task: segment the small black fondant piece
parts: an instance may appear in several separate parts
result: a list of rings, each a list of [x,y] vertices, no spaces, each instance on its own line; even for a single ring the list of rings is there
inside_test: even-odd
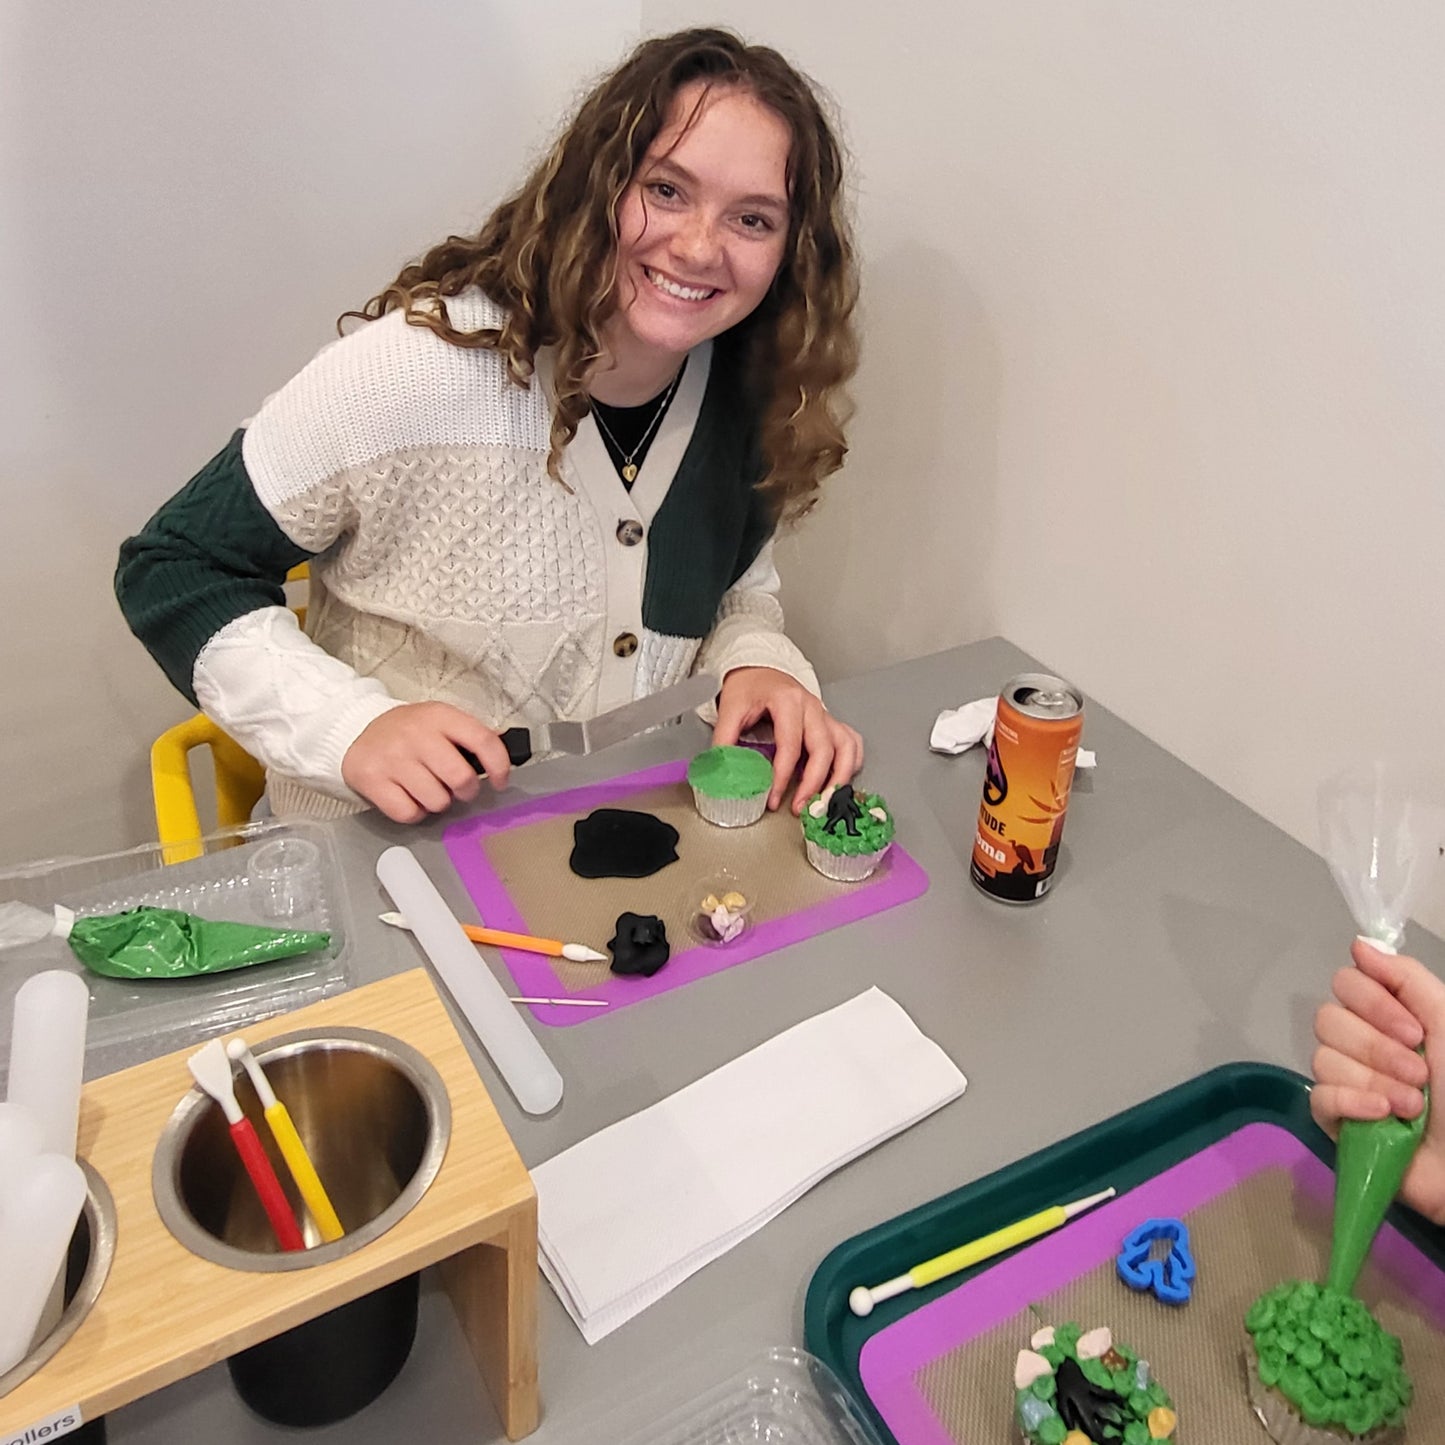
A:
[[[1095,1384],[1087,1378],[1076,1360],[1067,1356],[1061,1361],[1055,1376],[1057,1408],[1060,1419],[1066,1427],[1083,1431],[1090,1440],[1103,1441],[1108,1430],[1117,1437],[1124,1427],[1124,1414],[1119,1397],[1111,1391]]]
[[[668,961],[670,950],[663,921],[657,916],[624,912],[617,918],[615,935],[607,944],[613,955],[611,971],[620,975],[639,975],[650,978]]]
[[[626,809],[600,808],[574,823],[574,847],[568,860],[572,871],[583,878],[640,878],[650,876],[679,858],[676,849],[679,838],[678,830],[650,813]]]
[[[857,823],[863,814],[862,804],[857,800],[851,784],[843,783],[836,787],[829,799],[824,830],[834,835],[840,825],[844,825],[846,833],[852,836],[859,836]]]

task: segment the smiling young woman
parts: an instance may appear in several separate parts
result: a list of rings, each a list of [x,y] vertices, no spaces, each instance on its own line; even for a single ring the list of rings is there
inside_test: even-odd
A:
[[[371,804],[405,822],[474,798],[480,784],[463,751],[477,754],[494,786],[504,786],[509,765],[498,734],[509,725],[588,716],[705,670],[722,678],[714,740],[724,744],[766,717],[777,740],[773,808],[806,758],[793,804],[857,771],[862,739],[823,708],[811,667],[784,634],[771,541],[778,522],[803,515],[844,455],[845,385],[856,367],[854,262],[843,212],[841,153],[810,83],[775,52],[712,29],[648,40],[592,91],[547,157],[473,237],[449,236],[351,316],[367,323],[324,350],[122,549],[116,589],[130,623],[175,683],[266,764],[273,811],[330,816]],[[279,590],[287,568],[310,559],[313,592],[303,635]]]
[[[642,402],[679,370],[689,350],[742,322],[760,306],[783,263],[789,220],[787,165],[792,140],[785,121],[742,86],[694,80],[676,92],[668,119],[649,148],[618,206],[617,279],[619,306],[603,328],[605,357],[588,379],[593,399],[624,405]]]

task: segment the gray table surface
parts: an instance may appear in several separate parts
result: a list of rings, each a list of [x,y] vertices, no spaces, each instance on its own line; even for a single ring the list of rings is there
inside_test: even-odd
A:
[[[924,898],[578,1027],[555,1030],[535,1025],[566,1083],[562,1106],[541,1121],[522,1115],[479,1050],[472,1053],[526,1164],[535,1165],[611,1123],[648,1106],[793,1024],[875,985],[893,995],[969,1076],[965,1097],[822,1182],[781,1216],[597,1345],[588,1347],[546,1284],[541,1289],[542,1420],[536,1445],[595,1445],[648,1440],[648,1426],[777,1345],[801,1344],[804,1295],[816,1265],[838,1242],[1228,1060],[1261,1060],[1308,1071],[1313,1013],[1346,955],[1354,927],[1322,861],[1100,706],[1087,706],[1084,745],[1098,751],[1098,770],[1077,775],[1053,894],[1028,908],[999,905],[977,892],[967,875],[982,778],[981,751],[951,758],[929,752],[926,739],[937,711],[996,691],[1010,675],[1039,665],[1005,640],[992,639],[859,676],[826,689],[829,705],[866,735],[866,784],[890,799],[904,844],[931,876]],[[504,1438],[443,1294],[427,1280],[417,1344],[398,1381],[353,1420],[307,1433],[315,1442],[500,1441]],[[442,820],[409,830],[369,816],[337,826],[356,922],[351,976],[358,984],[419,964],[414,941],[373,921],[388,903],[374,877],[374,858],[394,841],[410,844],[462,917],[474,916],[441,847]],[[219,1365],[111,1415],[108,1430],[115,1445],[259,1445],[291,1435],[249,1415]],[[521,771],[505,802],[689,755],[707,741],[699,724],[638,739],[592,759],[557,761]],[[1411,950],[1445,973],[1445,944],[1413,929]]]

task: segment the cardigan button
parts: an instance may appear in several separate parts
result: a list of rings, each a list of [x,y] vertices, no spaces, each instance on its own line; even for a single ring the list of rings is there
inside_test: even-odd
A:
[[[635,653],[638,647],[638,638],[632,632],[623,632],[615,638],[612,645],[614,653],[619,657],[624,658],[629,657]]]
[[[617,524],[616,535],[618,540],[624,547],[632,547],[643,541],[644,529],[642,523],[635,519],[623,519]]]

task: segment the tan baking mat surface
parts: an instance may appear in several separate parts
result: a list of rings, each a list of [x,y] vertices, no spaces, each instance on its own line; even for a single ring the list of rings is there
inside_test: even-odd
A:
[[[1013,1415],[1013,1367],[1018,1352],[1041,1325],[1077,1321],[1086,1328],[1104,1324],[1148,1362],[1179,1410],[1178,1445],[1265,1445],[1268,1435],[1247,1404],[1243,1374],[1244,1314],[1260,1292],[1288,1278],[1323,1279],[1328,1263],[1332,1202],[1298,1189],[1289,1169],[1263,1170],[1187,1214],[1191,1248],[1199,1268],[1192,1299],[1184,1306],[1167,1306],[1122,1284],[1111,1260],[1036,1303],[1036,1307],[922,1366],[913,1380],[949,1436],[959,1445],[1001,1445],[1021,1439]],[[1386,1329],[1400,1337],[1416,1392],[1406,1439],[1424,1445],[1445,1441],[1445,1337],[1434,1330],[1408,1292],[1368,1265],[1358,1292]]]
[[[827,880],[807,863],[799,821],[784,807],[745,828],[723,829],[700,818],[686,783],[673,783],[634,792],[612,806],[653,814],[679,830],[678,861],[643,879],[583,879],[572,873],[567,861],[573,846],[573,823],[586,813],[572,813],[517,825],[478,840],[488,863],[533,931],[544,936],[584,943],[604,953],[621,911],[657,915],[663,920],[673,953],[702,945],[691,931],[703,894],[725,882],[751,901],[750,926],[792,914],[865,886]],[[560,959],[548,959],[561,990],[575,992],[593,987],[608,971],[608,964],[580,964]]]

